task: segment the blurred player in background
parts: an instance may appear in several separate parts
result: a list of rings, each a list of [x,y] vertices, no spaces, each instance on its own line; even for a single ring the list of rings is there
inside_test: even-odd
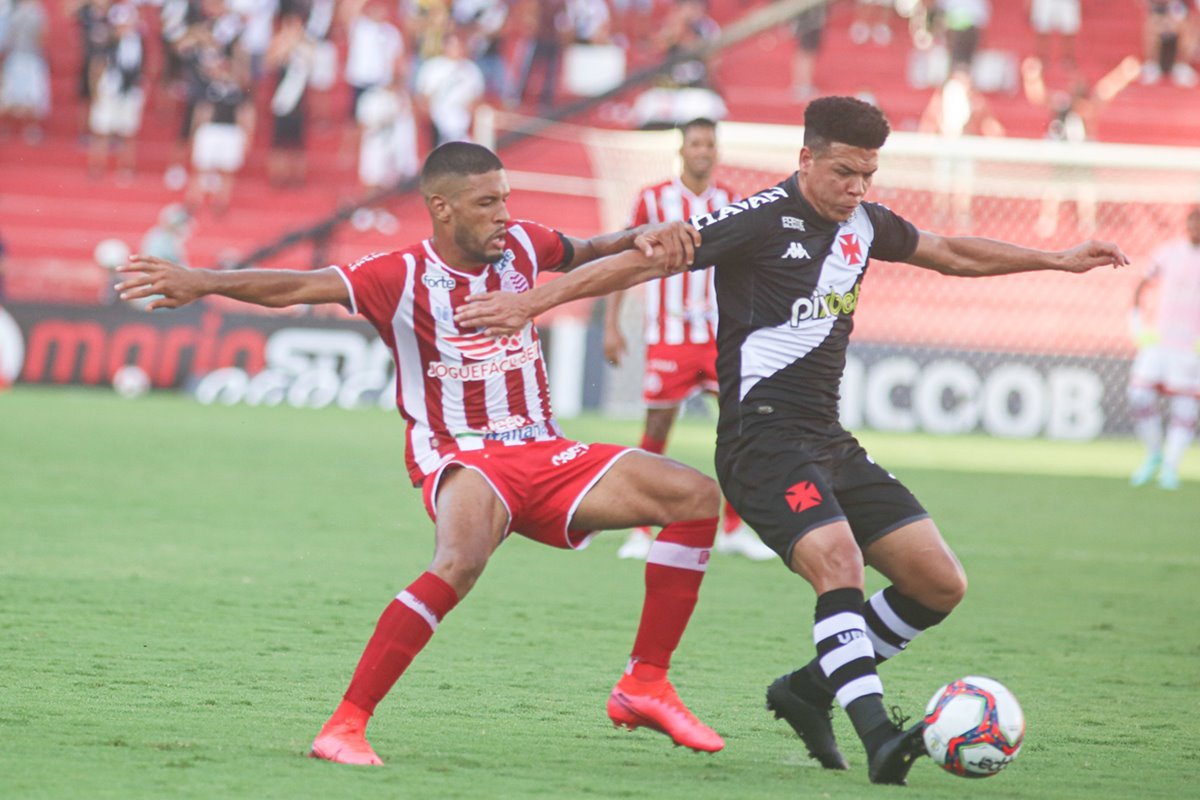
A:
[[[1200,406],[1200,205],[1191,209],[1186,221],[1187,235],[1163,244],[1153,253],[1148,271],[1135,289],[1131,324],[1140,348],[1131,370],[1128,398],[1135,422],[1135,431],[1147,450],[1146,460],[1130,478],[1134,486],[1143,486],[1157,475],[1159,487],[1171,490],[1179,488],[1178,466],[1194,435]],[[1160,284],[1157,328],[1152,329],[1142,324],[1141,309],[1145,288],[1156,279]],[[1169,411],[1165,437],[1158,406],[1161,395],[1166,397]]]
[[[372,254],[348,266],[305,272],[278,270],[190,270],[158,259],[137,257],[121,271],[138,274],[117,287],[126,301],[162,294],[149,308],[174,308],[211,293],[269,307],[326,303],[344,304],[373,323],[395,359],[397,405],[407,427],[406,464],[436,525],[433,564],[384,609],[341,703],[313,743],[311,755],[343,764],[382,764],[364,736],[369,717],[445,617],[472,588],[494,551],[512,531],[557,548],[582,549],[595,531],[650,524],[663,527],[647,558],[643,615],[627,668],[608,699],[608,714],[615,725],[660,730],[679,744],[700,751],[720,751],[724,740],[686,709],[667,677],[668,664],[694,608],[716,530],[719,493],[714,481],[688,466],[629,447],[580,443],[564,438],[552,414],[542,351],[533,325],[498,340],[454,323],[454,311],[470,295],[490,290],[529,291],[542,270],[567,271],[590,259],[630,248],[657,248],[653,263],[680,268],[690,261],[695,232],[685,225],[659,226],[578,240],[533,223],[511,219],[507,211],[508,185],[500,160],[490,150],[472,143],[449,143],[432,152],[422,168],[421,185],[433,224],[434,236],[397,252]]]
[[[642,397],[647,407],[645,430],[639,447],[651,453],[662,454],[682,402],[701,391],[716,394],[716,303],[711,270],[677,273],[644,285],[646,358]],[[715,122],[701,117],[682,125],[681,176],[642,189],[629,227],[686,220],[698,214],[708,214],[739,198],[732,189],[713,180],[718,154]],[[738,553],[759,561],[776,556],[741,521],[733,507],[725,502],[721,532],[713,549],[719,553]],[[628,350],[620,324],[620,310],[624,292],[614,292],[608,299],[605,312],[604,350],[609,364],[617,365]],[[634,529],[617,553],[620,558],[645,560],[655,538],[648,527]]]
[[[947,237],[922,231],[881,204],[863,202],[891,127],[876,107],[850,97],[825,97],[808,104],[798,171],[784,181],[717,212],[690,220],[703,236],[692,265],[713,265],[719,304],[718,372],[721,388],[716,463],[722,489],[750,525],[817,594],[812,637],[818,656],[801,668],[776,680],[767,690],[768,708],[788,722],[825,769],[846,769],[829,717],[835,699],[846,711],[866,751],[871,783],[904,784],[912,762],[923,753],[922,722],[903,730],[903,719],[889,719],[876,664],[899,655],[918,634],[944,620],[966,594],[966,574],[922,505],[893,475],[874,461],[838,420],[839,387],[863,275],[871,258],[904,262],[949,275],[980,277],[1035,270],[1084,272],[1099,266],[1129,263],[1116,245],[1091,241],[1062,252],[1035,250],[977,237]],[[459,325],[478,324],[494,335],[521,327],[532,316],[562,302],[628,287],[655,275],[642,254],[617,255],[524,294],[495,293],[471,300],[459,314]],[[864,601],[864,565],[870,565],[893,583]]]

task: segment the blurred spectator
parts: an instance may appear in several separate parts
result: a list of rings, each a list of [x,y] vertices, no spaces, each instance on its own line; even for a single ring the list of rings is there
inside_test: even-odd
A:
[[[39,143],[43,137],[40,122],[48,114],[50,106],[49,72],[43,49],[43,42],[47,28],[47,16],[41,0],[16,0],[8,19],[0,49],[3,60],[3,69],[0,75],[0,121],[11,120],[22,128],[25,141],[30,144]]]
[[[162,258],[184,266],[188,264],[186,243],[191,234],[192,218],[186,207],[178,202],[164,207],[159,214],[157,223],[145,233],[140,243],[138,253],[142,255]]]
[[[435,147],[447,141],[471,141],[471,125],[475,109],[483,99],[485,88],[484,76],[479,67],[467,57],[462,38],[455,32],[444,37],[444,53],[422,63],[415,78],[415,90],[421,106],[429,116],[433,129]]]
[[[275,89],[270,102],[273,124],[268,169],[269,180],[275,187],[298,186],[304,183],[307,166],[305,148],[307,117],[306,110],[308,85],[315,58],[316,46],[308,37],[303,16],[297,11],[290,10],[283,13],[267,52],[266,68],[276,75]]]
[[[815,64],[822,42],[824,29],[827,22],[827,5],[821,4],[799,14],[794,22],[795,46],[792,59],[792,93],[794,100],[803,101],[812,98],[817,94],[815,82]]]
[[[717,39],[720,33],[720,27],[708,14],[705,0],[678,0],[665,19],[658,40],[659,49],[668,58],[697,52]],[[673,86],[680,87],[714,88],[707,56],[698,56],[680,61],[671,68],[670,76]]]
[[[965,135],[984,136],[1005,136],[1004,127],[991,110],[985,96],[974,87],[969,70],[961,65],[953,70],[943,86],[934,92],[922,115],[919,128],[921,132],[935,133],[948,138],[957,138]]]
[[[1183,87],[1194,87],[1198,81],[1196,71],[1186,62],[1192,51],[1191,30],[1188,24],[1188,5],[1181,0],[1147,0],[1147,13],[1144,26],[1145,61],[1142,68],[1141,79],[1143,84],[1157,84],[1164,74],[1169,75],[1174,83]]]
[[[1059,141],[1080,142],[1094,139],[1096,121],[1100,108],[1114,98],[1139,75],[1140,65],[1138,58],[1129,56],[1093,85],[1089,84],[1079,69],[1075,70],[1068,88],[1049,92],[1044,81],[1041,61],[1028,57],[1022,64],[1023,85],[1026,97],[1033,105],[1045,107],[1051,114],[1045,138]],[[1095,233],[1097,200],[1094,178],[1089,168],[1057,165],[1052,179],[1046,181],[1035,231],[1041,238],[1049,238],[1057,232],[1064,190],[1068,188],[1073,192],[1080,232],[1087,237]]]
[[[250,80],[257,81],[262,77],[266,64],[267,52],[273,37],[273,29],[276,15],[280,10],[280,0],[226,0],[228,9],[239,16],[242,29],[238,39],[238,47],[246,56]]]
[[[1036,37],[1036,50],[1038,58],[1044,63],[1049,63],[1051,59],[1050,48],[1050,37],[1056,33],[1060,36],[1062,62],[1069,67],[1074,67],[1076,60],[1076,39],[1081,23],[1081,0],[1026,0],[1029,4],[1030,21]]]
[[[969,69],[961,64],[953,70],[942,87],[935,91],[921,117],[918,130],[953,140],[966,136],[1005,136],[1004,127],[990,109],[985,96],[974,87]],[[935,159],[935,212],[939,225],[950,226],[949,213],[954,212],[953,224],[962,229],[970,228],[974,177],[974,159],[952,152]]]
[[[505,98],[509,96],[509,89],[507,85],[507,70],[503,56],[502,49],[508,16],[508,6],[504,0],[455,0],[452,11],[454,21],[466,39],[468,53],[483,72],[488,93],[494,98]]]
[[[608,44],[612,38],[612,22],[611,13],[606,0],[566,0],[567,15],[575,43],[584,44]]]
[[[92,96],[92,82],[91,65],[94,58],[105,50],[109,42],[111,32],[108,25],[107,13],[112,0],[74,0],[68,7],[68,12],[74,16],[79,29],[81,58],[78,85],[78,129],[81,140],[85,140],[90,134],[90,116]]]
[[[451,28],[451,16],[446,0],[409,0],[413,8],[408,20],[408,33],[413,44],[412,75],[426,61],[442,54],[444,47],[444,41]]]
[[[242,168],[255,123],[255,109],[252,101],[236,76],[232,59],[215,53],[205,65],[208,78],[202,95],[195,108],[192,165],[194,172],[188,191],[188,203],[193,208],[200,208],[206,197],[211,196],[213,211],[222,215],[229,206],[235,174]]]
[[[112,30],[111,38],[104,48],[94,52],[90,66],[91,80],[89,126],[92,135],[89,152],[89,171],[93,178],[99,178],[106,170],[110,150],[116,145],[121,180],[128,182],[132,179],[136,158],[135,138],[141,126],[144,101],[143,80],[145,56],[137,9],[132,3],[124,2],[110,6],[107,21]]]
[[[1139,61],[1130,55],[1091,86],[1079,69],[1074,70],[1068,88],[1054,91],[1048,90],[1044,81],[1042,64],[1037,58],[1026,58],[1022,65],[1022,78],[1026,98],[1034,105],[1047,108],[1051,115],[1045,137],[1054,140],[1077,142],[1093,140],[1096,118],[1101,107],[1112,100],[1139,75]]]
[[[958,66],[970,67],[973,63],[982,34],[990,20],[990,0],[938,0],[938,7],[941,13],[950,60],[951,70]]]
[[[399,29],[389,21],[387,8],[381,0],[345,0],[342,10],[343,19],[347,20],[347,58],[343,73],[351,90],[348,114],[351,123],[342,139],[341,160],[346,163],[356,149],[355,142],[358,130],[356,108],[360,97],[371,88],[392,85],[406,74],[403,61],[405,53],[404,41]]]
[[[333,26],[337,9],[337,0],[311,0],[306,21],[306,33],[314,45],[313,63],[308,85],[313,102],[312,117],[319,126],[332,122],[331,101],[331,91],[337,83],[339,60],[337,45],[332,41]]]
[[[565,0],[525,0],[524,19],[529,34],[519,43],[514,60],[518,67],[514,93],[509,102],[513,104],[524,101],[535,69],[540,67],[541,79],[539,106],[543,109],[550,107],[556,95],[562,60],[564,39],[571,37],[569,20],[566,13]]]
[[[179,59],[181,78],[180,87],[184,102],[177,139],[171,161],[163,180],[170,189],[180,189],[187,184],[188,176],[183,164],[197,128],[195,114],[212,79],[209,69],[213,64],[227,64],[233,78],[248,82],[250,70],[244,52],[236,46],[243,29],[242,18],[230,12],[224,0],[193,0],[187,6],[183,20],[184,30],[177,40],[170,45]]]
[[[419,166],[416,128],[412,100],[401,82],[389,87],[376,87],[367,91],[360,99],[357,110],[357,116],[361,131],[358,172],[360,182],[365,189],[376,191],[389,187],[402,180],[416,176]],[[384,209],[362,208],[355,212],[351,222],[359,231],[375,227],[385,234],[394,233],[398,226],[394,217]]]
[[[894,15],[893,0],[855,0],[854,16],[850,29],[850,37],[853,44],[862,45],[870,41],[880,46],[886,46],[891,43],[892,37],[891,21]]]

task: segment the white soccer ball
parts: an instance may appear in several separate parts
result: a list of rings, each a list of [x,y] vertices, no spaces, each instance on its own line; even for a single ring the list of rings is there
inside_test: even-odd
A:
[[[113,269],[127,262],[131,253],[129,246],[122,239],[110,238],[100,241],[96,246],[93,253],[94,259],[98,265],[107,269]]]
[[[147,393],[151,387],[151,380],[144,370],[136,365],[127,365],[117,369],[112,378],[112,385],[117,394],[126,399],[134,399]]]
[[[931,759],[948,772],[964,777],[979,778],[996,774],[1014,760],[1020,751],[1025,731],[1025,716],[1014,695],[998,681],[978,676],[969,676],[945,685],[933,695],[925,710],[924,744]]]

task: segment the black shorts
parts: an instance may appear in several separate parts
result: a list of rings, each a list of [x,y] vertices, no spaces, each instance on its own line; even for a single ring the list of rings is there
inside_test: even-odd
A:
[[[791,549],[798,540],[812,529],[841,520],[847,521],[861,549],[888,533],[929,515],[913,494],[884,468],[875,463],[850,433],[835,425],[822,434],[810,431],[782,432],[776,428],[745,434],[735,442],[718,445],[716,456],[718,478],[726,498],[763,541],[790,564]]]

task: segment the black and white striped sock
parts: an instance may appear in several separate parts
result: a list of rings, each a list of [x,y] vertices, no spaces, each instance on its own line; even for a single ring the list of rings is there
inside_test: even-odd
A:
[[[876,664],[881,663],[897,655],[905,649],[909,643],[925,630],[939,623],[948,616],[948,612],[935,611],[902,594],[892,585],[873,595],[863,606],[862,611],[866,626],[866,632],[874,650]]]
[[[860,590],[847,588],[829,591],[819,596],[816,605],[813,633],[821,672],[833,690],[840,705],[844,707],[857,698],[871,694],[882,695],[882,685],[876,671],[873,648],[867,633],[865,620],[861,612],[863,605],[863,595]]]
[[[846,711],[870,755],[892,729],[882,701],[883,687],[876,670],[874,651],[867,634],[865,621],[862,614],[863,594],[861,590],[846,588],[825,592],[817,598],[813,632],[820,670],[839,703]]]

